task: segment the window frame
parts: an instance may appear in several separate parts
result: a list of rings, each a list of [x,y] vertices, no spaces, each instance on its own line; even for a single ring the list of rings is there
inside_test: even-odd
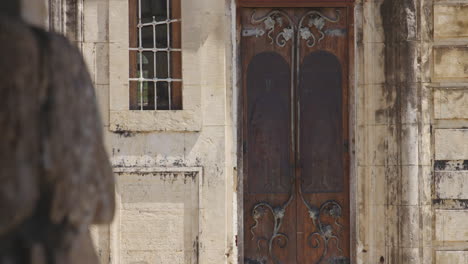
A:
[[[155,108],[151,110],[158,110],[158,89],[157,87],[158,83],[166,83],[167,95],[167,109],[159,109],[160,110],[182,110],[182,85],[183,79],[182,75],[181,54],[181,0],[162,0],[167,4],[167,9],[163,10],[166,15],[166,20],[156,20],[153,15],[153,21],[142,21],[143,10],[138,6],[145,0],[129,0],[129,31],[130,69],[129,73],[130,85],[129,89],[130,97],[130,109],[137,110],[147,110],[143,104],[143,87],[146,84],[151,87],[151,91],[148,91],[148,95],[152,94],[151,102],[149,102],[149,108]],[[138,75],[138,69],[143,67],[143,53],[151,53],[153,60],[153,74],[152,78]],[[157,75],[158,62],[157,57],[157,53],[165,53],[166,57],[163,63],[166,68],[167,76],[162,77]],[[144,45],[138,45],[142,40],[144,29],[152,28],[152,44],[150,48]],[[157,40],[158,39],[157,32],[161,30],[161,26],[166,27],[166,47],[158,47]],[[140,65],[137,64],[140,60]]]
[[[129,69],[130,65],[129,44],[129,11],[131,0],[118,0],[109,5],[109,75],[110,79],[109,104],[109,131],[120,132],[128,131],[135,132],[170,131],[179,132],[196,132],[201,130],[202,124],[201,97],[201,79],[199,74],[201,55],[193,46],[200,47],[204,44],[198,38],[194,38],[202,30],[196,14],[192,14],[188,0],[181,0],[181,14],[182,20],[181,24],[182,74],[183,78],[182,89],[182,100],[183,110],[130,110],[130,92]],[[191,64],[183,64],[187,60]],[[184,38],[187,34],[188,38]]]

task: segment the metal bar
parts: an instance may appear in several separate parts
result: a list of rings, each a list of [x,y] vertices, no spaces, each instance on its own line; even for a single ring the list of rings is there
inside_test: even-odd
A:
[[[143,110],[143,84],[142,82],[138,82],[140,93],[139,99],[140,103],[140,110]]]
[[[171,63],[170,56],[171,56],[170,52],[167,52],[167,77],[169,78],[173,77],[171,75]],[[170,82],[168,82],[168,88],[167,86],[168,92],[168,98],[169,110],[172,110],[172,102],[171,93],[172,83]],[[167,47],[170,48],[171,46],[170,32],[171,28],[170,23],[167,23]],[[170,0],[166,0],[167,2],[167,21],[170,21],[170,15],[171,17],[170,8]]]
[[[147,82],[157,81],[166,82],[182,82],[182,79],[163,78],[129,78],[130,81]]]
[[[173,23],[177,22],[181,22],[181,19],[168,19],[164,21],[155,22],[141,23],[141,20],[137,26],[140,27],[155,25],[161,25]]]
[[[140,96],[139,101],[140,99],[140,110],[143,110],[143,85],[142,81],[139,81]],[[143,79],[143,56],[141,50],[139,53],[140,62],[139,60],[140,72],[140,79]],[[138,20],[140,24],[141,22],[141,0],[138,0]],[[139,27],[139,48],[142,48],[142,29],[143,28]]]
[[[150,51],[154,52],[163,51],[169,52],[167,51],[178,52],[179,52],[183,51],[181,49],[165,48],[134,48],[129,48],[130,51]]]
[[[154,15],[152,21],[147,23],[142,23],[142,0],[138,0],[138,20],[137,24],[138,32],[138,39],[139,43],[137,48],[129,48],[129,51],[134,51],[138,52],[139,64],[138,62],[139,73],[137,78],[129,78],[129,81],[134,81],[138,82],[140,94],[138,99],[140,104],[140,110],[144,110],[144,84],[150,82],[154,84],[154,99],[155,111],[158,107],[158,97],[157,82],[168,82],[168,99],[169,109],[172,110],[172,82],[182,82],[182,79],[172,79],[172,61],[171,56],[172,52],[181,52],[182,48],[172,48],[171,45],[171,23],[181,22],[181,19],[171,19],[171,12],[172,4],[171,0],[166,0],[167,5],[166,8],[167,16],[164,21],[156,21],[156,17]],[[143,65],[143,59],[144,57],[143,52],[153,52],[153,78],[148,78],[144,76]],[[167,56],[167,78],[160,78],[157,75],[157,64],[162,63],[157,60],[157,52],[166,52]],[[167,31],[167,48],[157,48],[157,25],[166,25]],[[153,38],[153,48],[144,48],[142,41],[142,31],[143,27],[148,27],[152,26]]]
[[[157,78],[157,71],[156,57],[156,52],[157,51],[153,51],[153,77],[156,78]],[[156,39],[156,25],[153,24],[152,29],[153,27],[153,48],[154,50],[157,48]],[[157,109],[157,94],[156,83],[153,83],[154,95],[154,107],[156,111]],[[153,22],[155,22],[155,16],[153,16]]]

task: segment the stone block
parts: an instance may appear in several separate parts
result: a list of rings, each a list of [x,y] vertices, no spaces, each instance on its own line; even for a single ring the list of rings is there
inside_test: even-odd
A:
[[[383,166],[369,166],[370,172],[371,173],[370,178],[371,182],[370,186],[372,191],[371,205],[386,205],[386,193],[387,185],[386,172],[386,168]]]
[[[450,241],[454,242],[459,241],[468,241],[468,210],[436,210],[435,213],[436,222],[435,225],[435,230],[436,240],[441,241]]]
[[[434,119],[468,119],[468,89],[434,89]]]
[[[435,263],[438,264],[457,264],[468,263],[468,251],[436,251],[435,257],[436,259]]]
[[[417,124],[419,120],[418,120],[420,115],[419,113],[421,105],[420,88],[420,84],[408,83],[399,87],[402,95],[404,99],[401,103],[401,122],[404,124]]]
[[[457,38],[468,37],[468,4],[447,5],[439,4],[434,6],[434,38]]]
[[[199,91],[199,88],[201,85],[200,65],[200,52],[196,51],[192,51],[184,48],[186,47],[184,45],[182,53],[182,72],[183,76],[184,96],[185,94],[185,88],[197,87]]]
[[[419,207],[421,208],[420,213],[421,211],[421,226],[422,224],[421,233],[421,241],[423,245],[422,245],[425,249],[423,250],[429,250],[429,252],[432,252],[434,232],[433,227],[434,224],[433,213],[432,205],[426,205]],[[432,263],[430,262],[423,262],[426,263]]]
[[[420,171],[420,173],[419,171],[420,177],[419,194],[420,197],[419,200],[420,205],[432,205],[432,196],[433,174],[433,167],[429,165],[430,166],[421,166],[419,167]]]
[[[90,231],[93,242],[93,244],[95,248],[100,261],[100,263],[108,263],[110,255],[109,234],[109,226],[107,225],[94,225],[90,227]]]
[[[101,119],[104,126],[108,126],[109,124],[109,85],[102,85],[96,84],[98,85],[95,85],[97,101],[101,116]]]
[[[109,37],[109,41],[112,43],[121,43],[119,44],[127,43],[128,45],[129,39],[129,33],[127,29],[129,28],[128,9],[128,1],[122,0],[110,0],[109,5],[109,33],[108,31]]]
[[[388,205],[390,206],[386,206],[385,220],[386,238],[386,247],[389,249],[399,247],[400,240],[398,236],[399,236],[399,218],[400,220],[399,213],[399,206]],[[396,263],[389,260],[387,263]]]
[[[422,262],[420,254],[420,248],[414,247],[410,247],[412,248],[401,248],[401,258],[400,262],[397,263],[402,264],[426,264]]]
[[[367,165],[378,165],[382,166],[390,163],[389,160],[390,155],[388,150],[389,138],[389,126],[385,125],[377,125],[373,126],[368,126],[367,134],[368,152],[368,156]]]
[[[368,237],[368,241],[369,245],[380,248],[384,248],[386,243],[386,225],[382,223],[386,223],[388,222],[382,219],[386,219],[386,209],[384,205],[377,206],[369,206],[370,213],[367,224],[366,223]]]
[[[129,61],[128,44],[109,43],[109,48],[109,83],[111,88],[110,95],[110,110],[129,110]]]
[[[468,47],[462,47],[457,46],[453,47],[434,47],[434,68],[433,77],[440,81],[458,81],[462,79],[468,78]]]
[[[117,192],[119,196],[117,227],[114,232],[117,232],[119,249],[114,248],[118,254],[121,263],[195,263],[198,252],[197,241],[199,233],[198,227],[199,219],[199,186],[198,182],[200,175],[200,169],[187,170],[183,168],[137,168],[117,169],[118,188]]]
[[[435,171],[435,191],[437,199],[468,199],[468,171]]]
[[[84,42],[104,42],[108,40],[108,13],[109,9],[107,1],[83,1],[83,24]]]
[[[435,129],[435,160],[464,160],[468,159],[468,129]]]
[[[385,47],[385,43],[366,43],[364,46],[364,84],[381,84],[385,82],[385,71],[384,67],[385,63],[384,59]]]
[[[109,84],[109,47],[107,43],[96,43],[95,48],[96,59],[95,62],[95,83],[98,84],[103,84],[101,85]]]
[[[391,122],[390,118],[392,106],[395,104],[396,93],[391,89],[382,84],[377,84],[375,85],[362,85],[360,88],[362,87],[363,93],[361,93],[363,97],[364,102],[359,110],[362,110],[361,114],[363,118],[360,124],[388,124]]]
[[[365,1],[363,4],[363,30],[364,34],[363,37],[363,41],[366,43],[384,42],[384,33],[380,8],[381,8],[382,1]]]
[[[193,132],[200,131],[202,125],[200,115],[200,111],[187,110],[175,111],[141,111],[137,110],[133,111],[114,111],[110,110],[110,129],[117,132],[126,131],[141,132],[164,131],[183,131],[187,132],[191,131]]]
[[[432,128],[430,124],[423,124],[419,129],[420,142],[419,149],[419,165],[426,166],[432,166],[433,153],[432,148]]]
[[[403,124],[401,130],[402,128],[401,135],[401,165],[419,165],[419,135],[420,133],[418,124]]]
[[[420,181],[419,180],[420,167],[416,165],[410,165],[408,166],[402,166],[401,171],[401,183],[402,181],[401,190],[401,201],[402,205],[419,205],[420,199],[418,189],[423,186],[419,186]]]
[[[88,71],[91,77],[93,84],[95,84],[95,75],[96,69],[95,65],[96,57],[96,50],[95,43],[82,43],[82,50],[81,48],[82,55],[88,69]]]
[[[419,246],[420,240],[420,234],[421,230],[420,221],[420,211],[419,213],[420,208],[417,206],[401,206],[399,209],[399,214],[400,220],[399,224],[400,236],[400,246],[406,248],[415,248]]]
[[[202,106],[203,108],[202,112],[204,117],[203,123],[205,126],[216,125],[225,125],[225,100],[222,99],[225,91],[225,86],[218,86],[214,87],[210,86],[204,86],[204,91],[208,96],[206,97]]]

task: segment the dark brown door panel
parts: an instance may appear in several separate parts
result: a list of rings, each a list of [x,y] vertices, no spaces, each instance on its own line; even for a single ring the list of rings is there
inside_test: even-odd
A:
[[[243,97],[242,125],[244,177],[244,263],[284,264],[349,263],[350,254],[349,193],[349,160],[347,147],[348,137],[348,59],[349,39],[347,30],[349,26],[347,7],[335,8],[240,8]]]

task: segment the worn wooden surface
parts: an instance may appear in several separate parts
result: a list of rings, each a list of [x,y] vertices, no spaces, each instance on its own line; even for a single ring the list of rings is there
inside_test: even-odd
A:
[[[244,263],[319,263],[330,261],[347,264],[350,258],[349,231],[349,177],[348,138],[348,50],[349,40],[347,32],[349,22],[347,8],[285,8],[281,9],[263,8],[251,9],[240,9],[242,29],[241,45],[243,93],[244,184]],[[320,41],[320,32],[312,28],[312,32],[315,36],[315,44],[308,47],[302,36],[296,39],[297,35],[282,42],[285,33],[294,26],[295,30],[305,14],[317,11],[328,19],[322,29],[324,36]],[[274,26],[270,33],[267,23]],[[303,26],[309,24],[308,20],[304,20]],[[272,20],[265,19],[272,13]]]

